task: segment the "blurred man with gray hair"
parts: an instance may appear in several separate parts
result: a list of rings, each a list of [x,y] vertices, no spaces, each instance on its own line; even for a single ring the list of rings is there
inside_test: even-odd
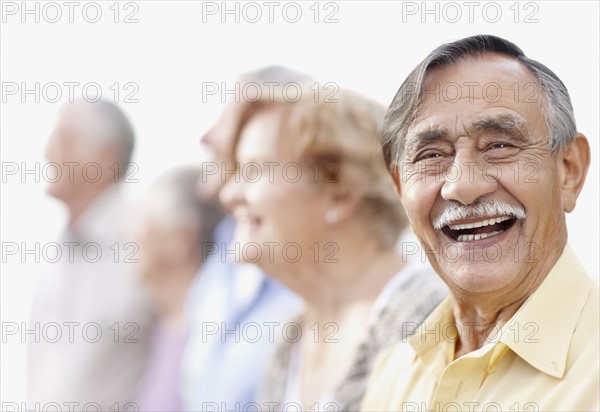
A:
[[[91,407],[118,410],[131,408],[147,356],[151,318],[149,303],[132,272],[132,263],[136,261],[137,245],[124,237],[124,229],[130,213],[129,207],[120,190],[134,146],[134,133],[129,121],[120,108],[104,99],[94,103],[78,100],[63,107],[46,151],[47,160],[57,166],[59,173],[47,192],[67,206],[68,222],[60,240],[62,255],[40,279],[32,310],[33,327],[42,329],[51,325],[61,333],[57,336],[44,337],[29,346],[28,371],[28,398],[30,402],[40,402],[42,408],[50,403],[71,404],[75,411]]]
[[[385,156],[409,220],[433,267],[450,289],[451,295],[430,315],[411,338],[382,353],[373,371],[369,389],[363,403],[363,410],[376,411],[399,410],[487,410],[584,411],[599,410],[599,284],[590,278],[567,243],[566,214],[574,209],[590,163],[590,149],[586,137],[577,131],[568,91],[557,75],[544,65],[526,56],[517,45],[495,36],[479,35],[442,45],[429,54],[404,81],[387,112],[383,133]]]
[[[240,265],[241,259],[230,252],[240,247],[233,242],[234,221],[228,214],[215,229],[215,249],[200,270],[192,286],[188,302],[188,308],[191,324],[189,340],[183,356],[182,378],[182,393],[184,409],[191,411],[214,410],[242,410],[253,407],[267,361],[275,349],[274,330],[280,333],[283,326],[300,308],[300,299],[278,282],[265,275],[255,265]],[[236,171],[233,148],[243,108],[249,103],[243,99],[232,98],[227,101],[219,119],[212,128],[201,136],[200,142],[210,155],[210,160],[204,163],[203,169],[217,172],[202,174],[203,179],[197,183],[200,197],[217,199],[226,179]],[[268,66],[259,70],[242,75],[238,80],[242,87],[252,82],[266,93],[292,83],[297,84],[311,80],[310,76],[281,66]],[[244,331],[258,326],[260,334],[258,340],[254,340],[253,335],[244,336]]]

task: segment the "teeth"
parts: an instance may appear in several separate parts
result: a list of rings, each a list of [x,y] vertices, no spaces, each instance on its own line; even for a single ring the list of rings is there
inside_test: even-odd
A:
[[[478,240],[483,239],[503,233],[505,231],[495,231],[490,233],[472,234],[459,235],[457,239],[457,241],[462,242]]]
[[[457,230],[470,229],[482,227],[491,225],[499,223],[503,221],[509,220],[511,218],[508,216],[502,216],[504,217],[493,218],[485,220],[478,222],[464,224],[454,225],[449,225],[450,230]]]

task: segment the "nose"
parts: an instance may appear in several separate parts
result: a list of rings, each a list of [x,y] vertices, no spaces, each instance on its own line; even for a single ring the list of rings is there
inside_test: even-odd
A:
[[[199,144],[202,145],[208,145],[210,144],[211,136],[213,129],[213,127],[212,126],[209,130],[202,134],[200,136],[198,140]]]
[[[457,201],[464,205],[469,205],[475,202],[480,198],[497,190],[498,182],[496,178],[487,174],[484,167],[479,162],[464,156],[460,157],[457,155],[453,164],[448,169],[444,175],[444,182],[441,192],[442,197],[446,200]]]

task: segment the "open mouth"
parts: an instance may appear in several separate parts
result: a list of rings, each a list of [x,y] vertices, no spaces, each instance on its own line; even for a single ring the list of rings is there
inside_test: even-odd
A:
[[[234,213],[234,219],[235,217],[237,223],[240,224],[247,225],[251,227],[255,227],[261,224],[261,219],[255,216],[251,215],[247,213]]]
[[[454,240],[460,242],[475,241],[488,238],[499,235],[513,226],[517,219],[511,216],[502,216],[473,222],[452,224],[443,227],[442,232]]]

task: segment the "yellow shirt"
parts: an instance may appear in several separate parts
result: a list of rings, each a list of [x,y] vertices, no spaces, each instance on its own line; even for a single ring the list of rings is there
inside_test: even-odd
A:
[[[381,354],[375,363],[362,407],[365,411],[600,411],[600,389],[599,294],[598,283],[588,276],[568,245],[558,261],[542,283],[492,340],[479,349],[454,360],[454,344],[457,334],[450,297],[441,303],[407,342],[397,344]]]

